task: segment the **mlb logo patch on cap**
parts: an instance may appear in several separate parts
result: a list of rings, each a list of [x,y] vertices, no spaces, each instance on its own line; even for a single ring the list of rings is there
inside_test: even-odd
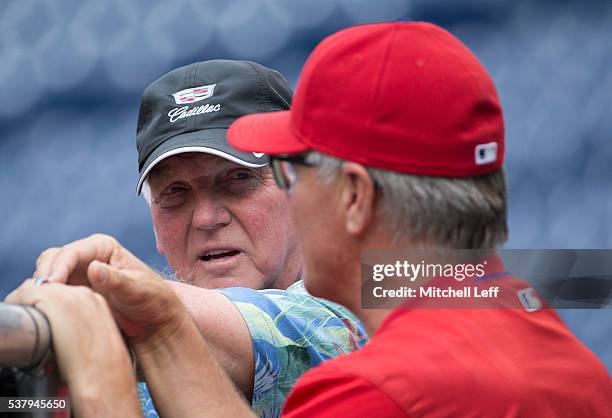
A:
[[[491,143],[482,144],[475,146],[475,164],[479,165],[492,163],[497,161],[497,156],[498,146],[497,142],[489,142]]]

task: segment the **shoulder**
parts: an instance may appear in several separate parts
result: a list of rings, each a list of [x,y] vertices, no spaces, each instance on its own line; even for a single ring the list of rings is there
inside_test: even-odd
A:
[[[241,313],[251,330],[253,339],[259,337],[273,340],[275,345],[282,344],[298,340],[316,341],[318,335],[335,336],[342,339],[348,350],[355,349],[364,344],[366,340],[364,328],[361,323],[349,310],[335,303],[314,297],[305,290],[301,280],[286,290],[271,289],[257,290],[242,288],[231,288],[218,290],[231,300]]]
[[[251,336],[255,367],[253,398],[253,408],[257,412],[274,410],[282,405],[286,397],[298,378],[308,370],[333,357],[353,351],[364,345],[367,340],[363,326],[350,311],[334,303],[313,297],[306,292],[300,282],[285,290],[255,290],[243,288],[233,288],[218,290],[234,303],[247,325]]]

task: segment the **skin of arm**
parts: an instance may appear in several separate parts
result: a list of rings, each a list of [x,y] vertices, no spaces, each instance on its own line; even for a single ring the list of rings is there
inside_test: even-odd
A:
[[[179,325],[171,335],[164,339],[163,343],[153,340],[145,341],[135,345],[136,354],[147,381],[159,413],[165,418],[186,418],[206,416],[217,417],[255,417],[249,406],[216,360],[211,347],[205,342],[190,315],[185,311],[183,319],[177,319]]]
[[[248,328],[241,314],[232,302],[226,297],[218,292],[177,282],[168,282],[169,286],[173,289],[187,309],[197,328],[206,341],[211,353],[236,386],[250,403],[252,397],[255,369],[252,342]]]

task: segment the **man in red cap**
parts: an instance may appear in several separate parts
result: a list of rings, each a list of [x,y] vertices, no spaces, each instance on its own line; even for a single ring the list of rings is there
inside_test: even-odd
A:
[[[385,247],[437,249],[437,261],[455,258],[452,249],[491,250],[505,241],[507,235],[505,182],[502,167],[504,152],[504,127],[501,106],[492,80],[474,55],[448,31],[426,23],[388,23],[346,29],[324,40],[310,56],[301,75],[291,111],[244,116],[230,127],[229,142],[238,149],[256,148],[277,157],[272,159],[278,183],[287,190],[304,251],[307,288],[312,294],[342,303],[362,318],[372,339],[365,349],[312,370],[299,380],[285,406],[286,417],[337,417],[356,410],[360,416],[500,416],[543,417],[612,416],[612,385],[608,373],[596,357],[574,337],[552,309],[546,309],[529,285],[509,276],[499,263],[489,263],[487,287],[495,283],[503,296],[488,302],[485,309],[438,309],[419,299],[397,310],[363,308],[360,255],[368,249]],[[519,295],[529,295],[522,304]]]
[[[504,130],[501,108],[492,80],[473,54],[449,32],[428,23],[383,23],[350,28],[330,36],[317,47],[304,66],[291,111],[245,116],[230,126],[229,141],[236,148],[273,154],[272,163],[277,184],[288,191],[304,254],[306,287],[312,294],[342,303],[360,316],[372,338],[363,350],[328,362],[306,373],[295,386],[283,410],[286,417],[393,417],[397,416],[458,417],[611,417],[612,381],[602,364],[575,337],[529,285],[507,274],[493,250],[506,239],[506,194],[503,170]],[[250,413],[218,366],[194,325],[179,319],[186,316],[174,294],[158,282],[150,300],[165,302],[168,314],[155,318],[158,330],[146,336],[149,350],[141,350],[141,366],[150,369],[149,385],[160,393],[160,413],[175,411],[178,404],[183,417],[202,415],[244,417]],[[463,309],[407,296],[399,309],[369,309],[363,296],[362,255],[370,249],[389,248],[429,249],[427,263],[434,265],[462,258],[454,249],[467,249],[484,267],[483,274],[470,273],[466,279],[481,296],[484,286],[500,290],[481,305]],[[26,284],[21,302],[40,298],[52,305],[61,293]],[[126,286],[118,273],[112,273],[99,288],[108,297],[114,287]],[[172,348],[188,346],[178,366],[191,365],[188,370],[168,366]],[[209,384],[178,385],[184,376],[209,376]],[[72,349],[59,343],[59,355],[76,359]],[[144,277],[140,286],[133,286],[134,294],[151,290]],[[435,275],[423,284],[438,283]],[[81,373],[73,366],[71,375]]]

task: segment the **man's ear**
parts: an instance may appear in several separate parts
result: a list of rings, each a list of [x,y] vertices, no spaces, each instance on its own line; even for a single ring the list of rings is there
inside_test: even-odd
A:
[[[347,232],[351,235],[361,235],[365,232],[372,221],[374,216],[376,195],[375,186],[373,181],[365,167],[360,164],[351,162],[343,163],[341,171],[343,180],[342,183],[342,193],[341,200],[345,216],[345,227]]]

